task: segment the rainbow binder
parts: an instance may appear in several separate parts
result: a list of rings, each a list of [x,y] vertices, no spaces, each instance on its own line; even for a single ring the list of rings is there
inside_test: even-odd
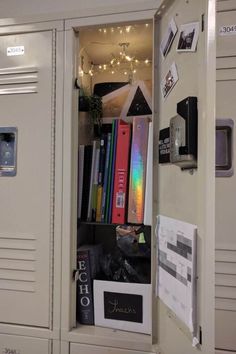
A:
[[[148,137],[149,119],[140,117],[134,117],[133,122],[133,135],[131,149],[130,175],[129,190],[128,215],[128,222],[131,223],[139,224],[143,223],[144,217],[145,190],[146,176],[147,151],[148,143]]]

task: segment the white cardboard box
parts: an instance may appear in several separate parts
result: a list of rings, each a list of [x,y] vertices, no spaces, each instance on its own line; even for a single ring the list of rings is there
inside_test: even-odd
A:
[[[151,332],[151,284],[126,283],[107,281],[94,280],[94,303],[95,325],[129,331],[150,334]]]

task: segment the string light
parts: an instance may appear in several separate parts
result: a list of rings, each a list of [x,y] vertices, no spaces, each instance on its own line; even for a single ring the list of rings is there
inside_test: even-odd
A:
[[[129,80],[132,81],[133,75],[137,73],[137,68],[140,69],[152,62],[148,58],[144,59],[137,58],[127,53],[128,48],[130,44],[129,42],[119,42],[120,49],[119,53],[116,57],[113,53],[110,61],[105,63],[95,64],[91,62],[90,67],[86,72],[84,69],[84,58],[82,55],[79,70],[79,76],[89,75],[92,77],[98,72],[106,71],[113,75],[117,72],[123,73],[123,75],[129,76]],[[123,36],[129,36],[130,33],[136,29],[137,25],[127,25],[123,26],[120,26],[108,28],[109,27],[98,28],[99,33],[104,35],[113,34],[116,32]],[[150,27],[150,23],[145,23],[142,25],[146,28]]]

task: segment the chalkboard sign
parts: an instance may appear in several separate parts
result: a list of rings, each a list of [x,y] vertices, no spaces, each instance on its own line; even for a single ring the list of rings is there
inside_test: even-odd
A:
[[[141,323],[143,322],[143,297],[142,295],[122,293],[104,291],[104,318],[109,319]]]
[[[152,288],[151,284],[132,283],[94,280],[93,284],[94,294],[94,303],[95,325],[123,330],[148,334],[151,334],[152,327],[151,318]]]
[[[159,136],[159,163],[170,163],[170,131],[169,127],[161,130],[160,129]]]

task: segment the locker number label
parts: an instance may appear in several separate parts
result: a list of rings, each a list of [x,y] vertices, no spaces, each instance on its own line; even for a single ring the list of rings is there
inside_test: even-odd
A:
[[[16,46],[14,47],[7,47],[7,56],[15,56],[24,55],[25,50],[24,46]]]
[[[3,352],[1,353],[6,354],[20,354],[20,351],[19,351],[15,349],[8,348],[4,348]]]
[[[224,26],[220,27],[219,32],[219,33],[221,36],[225,36],[236,35],[236,25],[230,25],[228,26]]]

